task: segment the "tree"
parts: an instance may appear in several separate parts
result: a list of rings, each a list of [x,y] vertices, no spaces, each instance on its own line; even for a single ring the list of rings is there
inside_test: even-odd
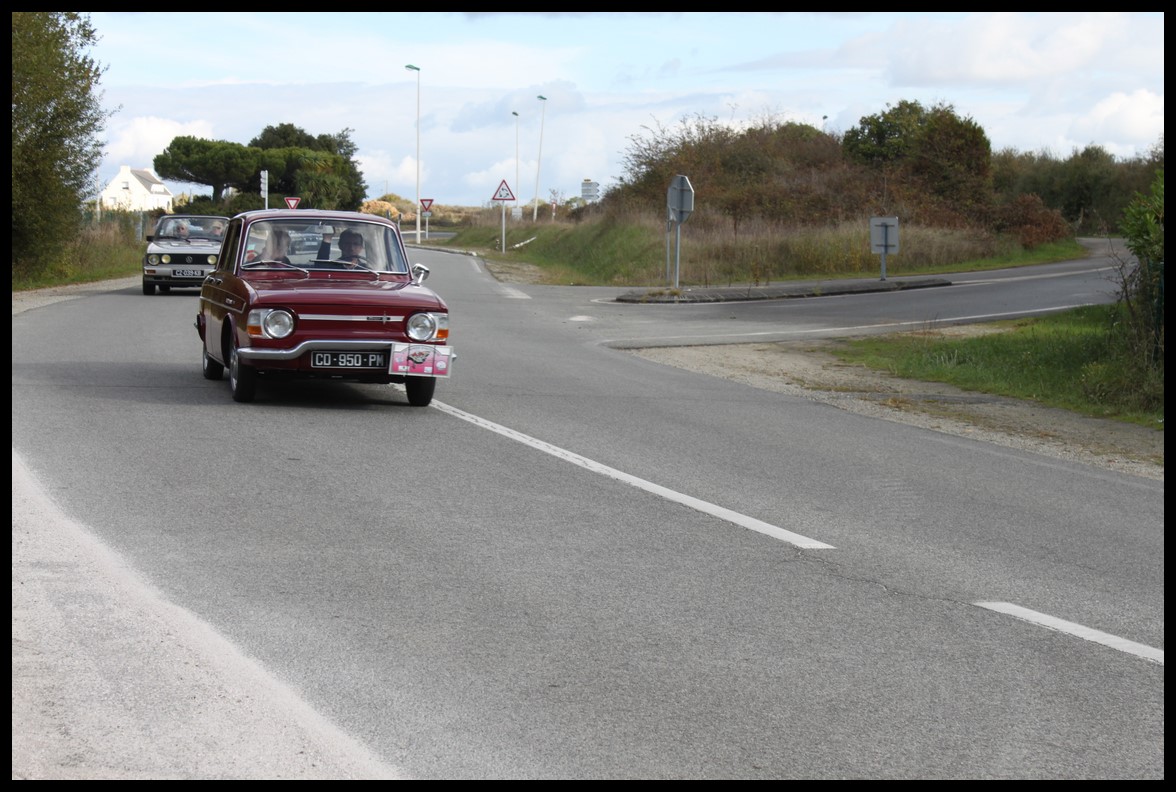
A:
[[[249,142],[250,147],[265,149],[290,148],[303,148],[317,150],[319,145],[314,137],[300,128],[290,123],[283,123],[276,126],[267,126],[259,135]]]
[[[1164,170],[1157,171],[1149,194],[1137,194],[1125,211],[1122,226],[1129,250],[1138,258],[1138,267],[1121,267],[1123,286],[1120,299],[1127,311],[1129,331],[1138,346],[1146,350],[1146,354],[1138,357],[1148,360],[1162,375],[1164,363],[1165,337],[1164,280],[1165,258],[1164,209]]]
[[[365,199],[367,186],[354,158],[358,148],[350,137],[353,130],[346,128],[335,134],[321,134],[316,137],[289,122],[267,127],[248,145],[270,152],[275,149],[283,149],[286,165],[275,183],[275,169],[270,169],[271,191],[282,191],[302,197],[310,207],[357,210]],[[334,159],[314,158],[313,153],[334,154]],[[303,165],[309,168],[309,172],[302,172]]]
[[[843,146],[848,155],[860,162],[871,164],[881,164],[904,159],[919,136],[920,128],[926,123],[927,112],[918,101],[903,100],[893,107],[887,106],[887,110],[880,114],[863,117],[858,126],[847,130],[843,137]]]
[[[950,105],[940,105],[934,107],[928,112],[911,147],[912,170],[930,190],[961,209],[982,208],[990,204],[993,190],[991,145],[983,129],[970,118],[961,119]]]
[[[103,143],[98,138],[111,114],[101,108],[98,84],[105,70],[83,51],[98,40],[87,16],[76,12],[13,12],[12,17],[12,257],[14,274],[40,271],[54,263],[49,257],[59,255],[61,238],[74,238],[81,222],[81,208],[86,198],[96,192],[96,173],[100,163]]]
[[[153,165],[156,172],[162,179],[205,185],[212,188],[214,202],[220,202],[226,188],[242,185],[259,170],[258,166],[259,160],[258,150],[227,141],[217,141],[187,136],[180,136],[173,139],[167,148],[153,159]]]

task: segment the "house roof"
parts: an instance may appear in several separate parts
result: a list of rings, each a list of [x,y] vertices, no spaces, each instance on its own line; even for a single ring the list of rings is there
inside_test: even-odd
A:
[[[170,193],[162,182],[152,171],[145,169],[130,169],[130,174],[149,192],[157,193],[164,192]]]

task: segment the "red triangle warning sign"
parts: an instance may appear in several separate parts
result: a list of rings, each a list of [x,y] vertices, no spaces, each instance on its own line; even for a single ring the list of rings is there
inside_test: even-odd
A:
[[[300,203],[300,197],[286,197],[285,202],[289,209],[297,209]]]
[[[501,183],[492,199],[498,201],[511,201],[515,200],[514,195],[504,179]]]

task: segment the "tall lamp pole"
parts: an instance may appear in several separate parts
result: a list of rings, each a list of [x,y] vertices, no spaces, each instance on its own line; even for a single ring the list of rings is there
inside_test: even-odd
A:
[[[514,189],[517,193],[521,191],[521,186],[519,183],[519,113],[515,111],[511,111],[516,120],[516,154],[515,158],[516,162],[516,181]],[[515,202],[516,207],[519,200],[516,193]]]
[[[421,221],[420,164],[420,68],[409,63],[405,68],[410,71],[416,72],[417,82],[417,103],[416,126],[416,220],[416,242],[419,246],[421,239]]]
[[[540,169],[542,148],[543,132],[545,116],[546,97],[538,94],[537,98],[543,102],[541,114],[541,125],[536,170],[535,201],[533,209],[533,222],[537,220],[538,201],[540,178]]]

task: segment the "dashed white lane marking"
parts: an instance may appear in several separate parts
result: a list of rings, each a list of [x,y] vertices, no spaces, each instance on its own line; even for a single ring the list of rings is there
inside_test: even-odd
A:
[[[1164,661],[1164,650],[1158,649],[1077,624],[1031,610],[1011,603],[1001,602],[975,602],[976,606],[1016,617],[1025,621],[1115,649],[1163,665]]]
[[[432,406],[446,413],[591,471],[617,480],[661,497],[750,530],[764,534],[804,549],[836,549],[832,546],[716,505],[672,490],[599,463],[545,442],[434,400]]]

